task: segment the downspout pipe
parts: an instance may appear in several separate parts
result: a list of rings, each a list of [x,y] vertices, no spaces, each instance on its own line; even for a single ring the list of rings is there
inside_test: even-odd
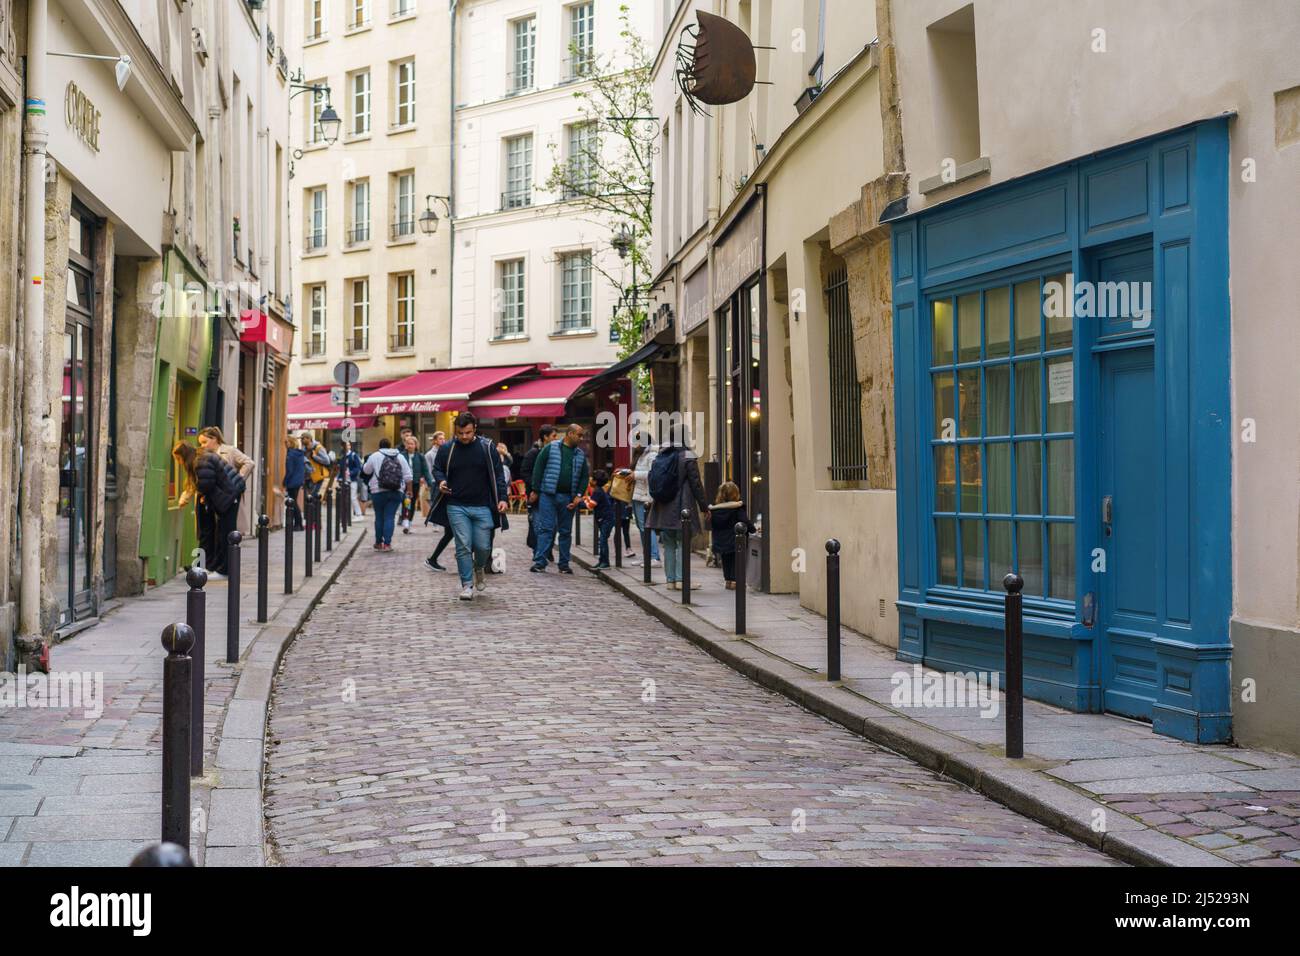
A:
[[[448,278],[448,310],[447,323],[449,340],[448,365],[454,367],[454,291],[455,273],[454,266],[456,243],[456,175],[457,141],[456,102],[458,0],[450,0],[450,52],[449,115],[450,137],[448,205],[449,247]]]
[[[42,611],[42,544],[46,537],[43,522],[45,488],[44,471],[55,424],[50,414],[46,376],[44,269],[45,245],[45,184],[48,138],[45,110],[48,0],[29,0],[28,11],[24,153],[24,219],[23,414],[22,418],[23,490],[19,616],[20,648],[34,652],[43,640]]]

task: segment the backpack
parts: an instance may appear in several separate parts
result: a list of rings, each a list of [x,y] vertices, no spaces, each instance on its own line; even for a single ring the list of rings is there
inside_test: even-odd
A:
[[[670,504],[676,501],[680,487],[680,473],[678,453],[675,449],[672,454],[659,454],[652,463],[647,482],[649,493],[653,501],[662,504]]]
[[[399,491],[403,486],[403,474],[400,461],[397,454],[385,455],[378,472],[377,483],[380,490],[389,491]]]

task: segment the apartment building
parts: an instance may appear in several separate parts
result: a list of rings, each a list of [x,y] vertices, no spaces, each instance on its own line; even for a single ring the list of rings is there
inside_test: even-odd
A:
[[[291,369],[297,396],[288,411],[290,425],[328,431],[342,429],[342,412],[327,401],[335,364],[344,359],[360,369],[360,387],[367,391],[428,369],[446,369],[450,363],[450,147],[450,14],[442,0],[300,0],[289,27],[301,66],[292,106],[293,176],[289,191],[289,240],[294,255],[293,283],[300,344]],[[360,414],[353,416],[364,448],[375,445],[371,429],[395,430],[396,424]],[[336,143],[318,120],[329,104],[343,121]]]

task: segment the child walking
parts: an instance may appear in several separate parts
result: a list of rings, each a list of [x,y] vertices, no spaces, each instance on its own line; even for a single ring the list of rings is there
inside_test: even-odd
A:
[[[751,534],[757,530],[745,511],[738,484],[729,481],[720,484],[715,503],[709,506],[712,549],[721,560],[727,589],[734,590],[736,586],[736,550],[737,546],[735,529],[736,523],[743,523]]]
[[[611,567],[609,560],[609,540],[615,524],[615,511],[612,498],[609,494],[607,488],[609,481],[608,473],[602,469],[597,469],[592,476],[592,490],[589,497],[593,505],[598,528],[599,542],[597,569],[607,569]]]

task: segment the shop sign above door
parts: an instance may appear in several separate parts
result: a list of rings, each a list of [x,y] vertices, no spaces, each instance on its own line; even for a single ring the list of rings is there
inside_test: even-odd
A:
[[[102,114],[85,93],[81,91],[74,81],[69,81],[65,91],[65,119],[69,128],[73,129],[82,141],[95,152],[99,152],[99,137]]]

